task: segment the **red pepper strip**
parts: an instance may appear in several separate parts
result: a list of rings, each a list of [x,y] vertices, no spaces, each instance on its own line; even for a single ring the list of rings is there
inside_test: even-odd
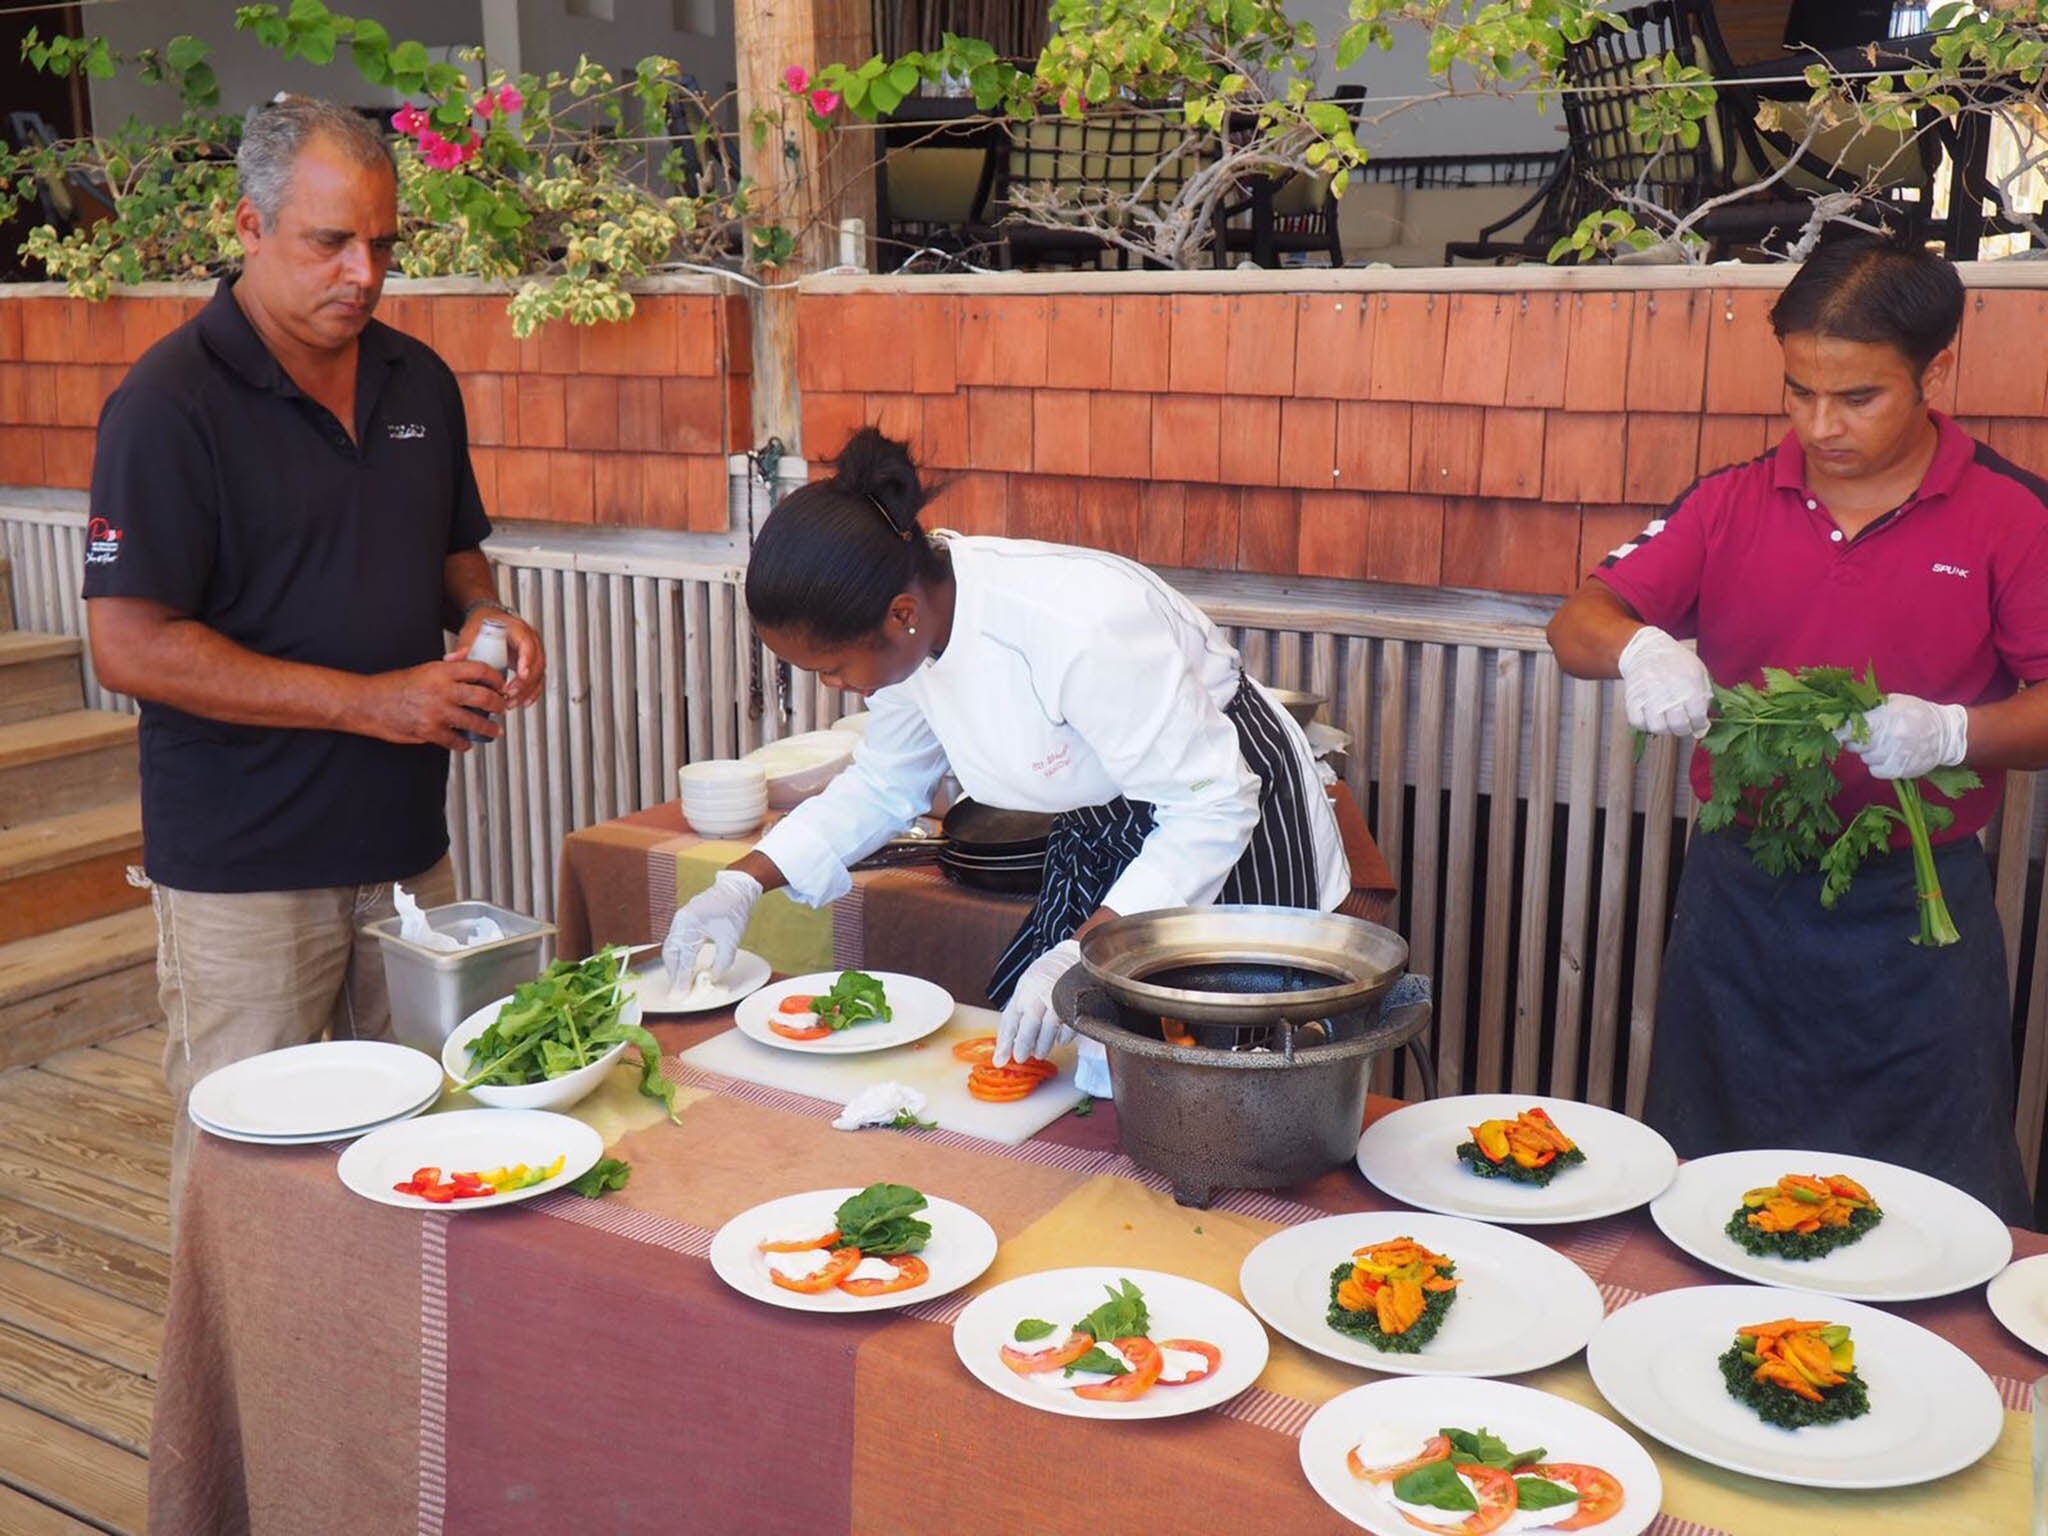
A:
[[[423,1187],[416,1191],[419,1197],[433,1203],[442,1204],[451,1203],[457,1194],[453,1185],[436,1184]]]

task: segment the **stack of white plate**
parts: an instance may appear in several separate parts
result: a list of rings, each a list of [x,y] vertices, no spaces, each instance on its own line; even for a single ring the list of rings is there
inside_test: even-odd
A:
[[[261,1144],[294,1145],[353,1138],[422,1113],[440,1097],[443,1079],[440,1062],[420,1051],[391,1042],[340,1040],[290,1047],[243,1059],[208,1074],[193,1087],[187,1110],[199,1128],[225,1139]]]
[[[760,764],[744,760],[709,760],[689,764],[679,771],[680,792],[684,817],[694,830],[704,837],[731,837],[753,831],[761,825],[769,803],[766,773]]]

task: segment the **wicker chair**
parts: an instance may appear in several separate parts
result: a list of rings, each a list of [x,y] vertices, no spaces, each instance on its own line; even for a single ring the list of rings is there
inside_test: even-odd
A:
[[[1187,180],[1214,151],[1209,140],[1190,134],[1177,108],[1154,110],[1130,107],[1091,113],[1079,120],[1045,114],[1012,126],[994,205],[1005,243],[1005,266],[1099,266],[1103,255],[1114,250],[1119,268],[1130,265],[1130,252],[1093,231],[1031,223],[1018,214],[1013,198],[1020,187],[1030,187],[1077,208],[1103,208],[1113,220],[1132,205],[1161,210],[1172,204]]]

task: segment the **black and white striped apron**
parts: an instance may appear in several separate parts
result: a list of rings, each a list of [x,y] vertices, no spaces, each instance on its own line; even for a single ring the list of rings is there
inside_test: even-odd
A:
[[[1278,711],[1247,679],[1223,711],[1236,728],[1243,760],[1261,783],[1258,821],[1248,846],[1215,900],[1223,904],[1254,904],[1312,908],[1319,906],[1320,884],[1307,798],[1312,791]],[[998,961],[986,991],[997,1007],[1005,1004],[1022,972],[1041,955],[1068,938],[1101,906],[1104,897],[1137,855],[1156,822],[1151,804],[1120,797],[1107,803],[1058,814],[1049,833],[1042,887],[1033,909]]]

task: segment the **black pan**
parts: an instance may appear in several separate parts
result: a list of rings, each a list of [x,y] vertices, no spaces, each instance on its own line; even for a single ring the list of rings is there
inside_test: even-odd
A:
[[[965,799],[953,804],[943,821],[943,833],[951,847],[969,853],[985,855],[1017,854],[1043,851],[1054,818],[1050,814],[993,808]]]
[[[946,878],[967,887],[1001,894],[1031,896],[1039,891],[1042,879],[1042,866],[1013,870],[995,870],[961,865],[953,861],[942,859],[939,867]]]

